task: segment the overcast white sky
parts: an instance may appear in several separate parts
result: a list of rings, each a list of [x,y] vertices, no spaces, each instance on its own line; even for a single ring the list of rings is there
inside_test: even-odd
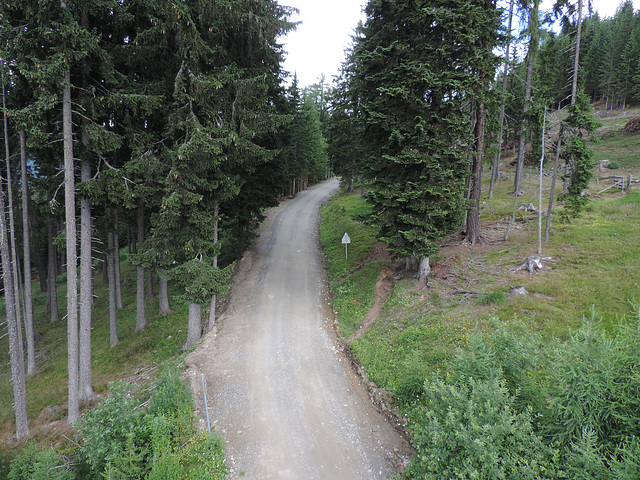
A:
[[[344,58],[344,50],[348,45],[359,20],[364,21],[365,17],[362,10],[367,0],[279,0],[280,4],[297,8],[301,12],[292,18],[293,21],[303,21],[296,30],[283,39],[287,56],[284,67],[291,73],[297,72],[300,88],[315,83],[323,73],[326,78],[326,83],[331,83],[333,75],[336,75]],[[592,0],[594,10],[598,11],[602,18],[613,16],[622,0]],[[543,8],[548,9],[555,0],[543,0]],[[640,0],[633,0],[634,8],[640,10]]]

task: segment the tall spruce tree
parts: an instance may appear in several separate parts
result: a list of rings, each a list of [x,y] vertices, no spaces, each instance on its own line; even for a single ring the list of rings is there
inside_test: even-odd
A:
[[[473,140],[467,107],[478,87],[478,77],[470,66],[476,57],[485,55],[485,49],[475,41],[488,20],[484,2],[425,0],[400,1],[392,0],[371,0],[366,8],[367,20],[363,30],[363,36],[355,50],[359,65],[357,85],[361,93],[365,137],[367,141],[367,159],[371,178],[375,179],[368,197],[373,205],[372,219],[380,226],[379,236],[396,256],[420,258],[419,281],[426,281],[429,270],[429,258],[437,249],[437,241],[457,228],[467,204],[464,199],[464,188],[469,169],[469,153]]]

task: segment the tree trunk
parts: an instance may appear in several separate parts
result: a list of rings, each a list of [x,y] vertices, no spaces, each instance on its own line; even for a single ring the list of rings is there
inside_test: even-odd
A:
[[[108,284],[109,306],[110,345],[111,348],[115,347],[119,342],[117,328],[117,318],[116,289],[115,261],[114,242],[114,232],[110,227],[108,235]]]
[[[481,235],[480,228],[480,207],[481,185],[482,166],[484,155],[484,143],[485,105],[483,101],[479,101],[475,130],[475,144],[471,179],[470,198],[474,206],[472,210],[468,212],[467,217],[466,240],[473,246]],[[481,75],[481,80],[484,84],[484,75]]]
[[[116,305],[118,310],[122,310],[123,308],[121,281],[120,254],[119,227],[119,222],[118,211],[116,207],[114,218],[115,216],[114,244],[115,275],[116,301]],[[128,253],[131,253],[130,249]]]
[[[209,313],[208,332],[213,331],[215,327],[217,295],[213,295],[210,304]],[[219,223],[219,201],[216,199],[214,206],[213,217],[214,215],[214,230],[213,234],[214,236],[213,240],[214,244],[218,245],[219,235],[218,229]],[[213,256],[212,266],[217,269],[218,263],[218,258],[217,254]]]
[[[348,189],[348,193],[353,193],[354,189],[354,178],[355,177],[351,176]]]
[[[20,295],[19,266],[17,251],[17,245],[15,237],[15,227],[12,180],[9,144],[8,124],[6,115],[4,115],[5,147],[7,175],[7,187],[9,220],[9,230],[10,240],[9,245],[11,257],[11,270],[6,270],[12,274],[13,286],[13,300],[15,307],[15,314],[18,327],[17,332],[21,350],[23,344],[22,321]],[[6,109],[4,83],[4,69],[2,76],[3,90],[3,108]],[[5,298],[12,298],[6,296],[5,294]]]
[[[16,439],[20,440],[29,435],[28,419],[27,412],[25,370],[23,346],[21,336],[21,327],[18,314],[19,304],[15,301],[17,297],[14,290],[14,277],[11,273],[17,265],[12,265],[5,213],[4,195],[2,189],[2,183],[0,180],[0,254],[2,266],[5,301],[6,318],[9,340],[9,354],[12,386],[14,398],[14,407],[16,422]],[[10,161],[8,126],[7,116],[3,115],[4,119],[5,149],[7,167]],[[3,106],[6,110],[4,71],[4,64],[2,71]],[[12,184],[8,181],[8,191]]]
[[[188,349],[196,342],[200,339],[201,335],[202,328],[201,315],[201,305],[198,303],[193,303],[189,305],[188,326],[188,332],[186,344],[184,346],[184,350]]]
[[[529,31],[530,39],[527,57],[527,71],[525,81],[524,100],[522,112],[523,117],[520,123],[520,129],[516,170],[514,182],[514,195],[517,199],[522,189],[522,173],[524,166],[525,140],[525,132],[526,114],[530,108],[532,87],[533,87],[533,73],[535,58],[538,46],[538,30],[539,26],[538,17],[538,12],[539,0],[535,0],[529,13]]]
[[[499,176],[503,132],[505,113],[505,100],[503,99],[500,109],[499,116],[499,131],[497,141],[496,143],[497,149],[494,159],[488,197],[490,199],[492,198],[493,190]],[[511,42],[511,37],[513,13],[514,0],[510,0],[509,9],[507,41],[505,56],[505,61],[503,75],[502,92],[506,93],[508,78],[509,57]]]
[[[168,296],[168,282],[167,278],[160,275],[159,278],[159,309],[158,316],[167,316],[170,312],[170,308]]]
[[[572,82],[571,101],[571,105],[574,105],[576,103],[577,93],[578,80],[579,62],[579,58],[581,38],[581,30],[583,2],[584,1],[578,0],[578,12],[577,10],[578,17],[577,22],[576,43],[574,52],[574,61]]]
[[[421,257],[418,270],[418,283],[428,284],[428,277],[431,271],[431,268],[429,262],[429,257]]]
[[[543,121],[542,135],[541,156],[539,166],[539,183],[538,190],[539,188],[538,201],[538,248],[537,253],[539,256],[542,255],[542,192],[543,174],[543,170],[545,154],[545,139],[546,117],[546,108],[545,106]]]
[[[546,222],[545,229],[545,242],[549,242],[549,235],[551,220],[551,215],[555,193],[556,182],[560,155],[562,142],[562,135],[563,131],[562,126],[558,138],[558,142],[556,151],[556,155],[554,165],[551,188],[549,196],[549,202],[547,212]]]
[[[93,262],[91,248],[92,231],[91,222],[91,208],[88,196],[82,196],[81,201],[80,264],[80,307],[79,328],[80,332],[79,339],[79,394],[80,400],[85,401],[92,399],[94,395],[92,387],[91,353],[91,329],[93,296],[92,281],[92,266]],[[91,181],[91,165],[89,160],[83,158],[81,170],[81,182],[87,182]]]
[[[71,100],[70,73],[68,69],[65,73],[63,97],[63,129],[65,180],[65,202],[66,236],[67,280],[67,330],[68,352],[68,422],[73,423],[79,420],[79,383],[78,360],[78,297],[77,293],[76,242],[75,189],[73,158],[72,105]]]
[[[32,289],[31,274],[31,253],[29,223],[29,203],[28,184],[26,166],[27,153],[26,148],[26,134],[24,130],[20,130],[21,169],[22,183],[22,209],[23,231],[24,289],[25,323],[25,328],[27,348],[27,374],[32,376],[36,371],[34,327],[34,319]]]
[[[15,298],[12,274],[5,274],[3,278],[5,296],[6,300],[5,304],[9,341],[9,350],[11,377],[14,399],[13,407],[15,412],[16,426],[16,439],[20,440],[29,435],[28,418],[27,413],[24,356],[21,342],[18,335],[18,331],[21,327],[17,320],[16,311],[16,304],[11,299]],[[11,262],[6,224],[4,197],[2,193],[2,186],[0,181],[0,250],[3,272],[11,272],[12,268]]]
[[[145,309],[145,296],[144,283],[145,271],[144,267],[137,267],[137,288],[136,292],[137,296],[137,311],[135,332],[140,332],[144,330],[146,326]],[[144,204],[142,200],[140,200],[137,209],[137,226],[138,230],[137,239],[138,244],[137,249],[139,249],[144,241]]]
[[[50,317],[50,321],[53,323],[59,322],[59,318],[57,294],[57,256],[56,247],[53,242],[56,231],[55,230],[55,224],[53,219],[50,214],[48,217],[48,295],[48,301]]]

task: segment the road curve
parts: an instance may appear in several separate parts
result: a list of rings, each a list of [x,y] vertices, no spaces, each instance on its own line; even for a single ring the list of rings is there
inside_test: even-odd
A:
[[[338,189],[338,181],[334,179],[309,189],[270,212],[257,242],[240,263],[233,281],[229,306],[219,321],[219,333],[207,335],[187,358],[188,372],[200,409],[199,416],[204,419],[201,373],[205,374],[209,411],[212,427],[223,434],[232,478],[255,480],[267,479],[324,480],[359,480],[388,479],[393,476],[397,452],[406,452],[408,447],[403,439],[376,410],[347,360],[339,351],[333,330],[333,319],[326,293],[326,280],[318,251],[317,230],[318,207]]]

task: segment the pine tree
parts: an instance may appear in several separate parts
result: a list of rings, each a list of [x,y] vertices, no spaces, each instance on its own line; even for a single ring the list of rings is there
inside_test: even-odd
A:
[[[372,219],[380,226],[379,238],[388,243],[390,251],[399,256],[420,258],[422,266],[419,281],[425,281],[428,270],[428,257],[437,250],[437,241],[457,227],[466,206],[464,199],[464,180],[467,175],[469,148],[473,143],[468,113],[464,108],[479,90],[477,76],[467,66],[487,51],[470,38],[476,38],[484,23],[494,26],[493,13],[486,14],[484,2],[398,1],[374,0],[366,6],[367,22],[363,30],[363,38],[354,50],[359,62],[358,83],[362,100],[364,134],[368,144],[367,160],[371,178],[376,178],[367,197],[373,205]]]

